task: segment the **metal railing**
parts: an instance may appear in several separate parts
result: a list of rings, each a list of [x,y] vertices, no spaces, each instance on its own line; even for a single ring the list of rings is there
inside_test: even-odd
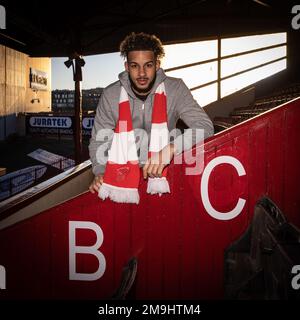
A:
[[[59,170],[64,171],[69,169],[75,166],[75,160],[68,158],[62,158],[52,163],[48,164],[43,167],[39,168],[34,168],[25,172],[20,172],[20,174],[12,177],[9,177],[0,181],[0,201],[1,201],[26,189],[27,188],[31,187],[36,184],[37,180],[39,180],[47,170],[47,166],[51,166]]]

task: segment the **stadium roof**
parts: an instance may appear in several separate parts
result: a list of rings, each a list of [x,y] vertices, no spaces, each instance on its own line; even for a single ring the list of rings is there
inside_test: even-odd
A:
[[[74,52],[84,55],[107,53],[117,51],[120,42],[124,36],[132,31],[142,31],[157,34],[165,44],[203,39],[218,35],[229,36],[245,33],[273,31],[290,28],[292,16],[291,9],[293,5],[290,1],[250,0],[178,0],[174,1],[154,0],[147,1],[133,0],[107,0],[95,2],[87,1],[70,3],[38,1],[11,1],[6,4],[0,3],[6,8],[6,29],[0,30],[0,43],[33,56],[47,56],[52,57],[67,56]]]

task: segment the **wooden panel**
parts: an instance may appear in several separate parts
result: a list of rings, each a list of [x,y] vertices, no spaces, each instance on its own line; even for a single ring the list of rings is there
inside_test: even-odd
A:
[[[135,205],[131,207],[131,240],[132,256],[137,258],[138,262],[138,271],[136,281],[133,290],[133,296],[138,292],[140,293],[140,298],[145,300],[148,285],[147,278],[148,263],[147,258],[147,252],[148,236],[146,232],[147,226],[147,216],[144,211],[142,215],[139,206]],[[140,193],[146,193],[145,184],[140,183],[139,187]],[[145,211],[147,207],[147,203],[144,202],[143,207]]]
[[[182,184],[180,190],[181,195],[179,199],[181,204],[181,211],[180,215],[181,227],[180,235],[181,239],[180,271],[180,297],[182,298],[193,299],[196,295],[196,289],[201,277],[201,266],[203,266],[202,260],[199,264],[199,257],[203,257],[203,252],[201,252],[201,247],[199,247],[199,243],[203,234],[201,231],[197,235],[198,224],[195,223],[202,213],[202,206],[200,192],[200,175],[188,175],[186,170],[193,167],[192,165],[187,165],[183,164]],[[196,271],[199,266],[198,272]]]
[[[51,210],[51,253],[51,294],[59,299],[65,296],[66,292],[69,292],[70,297],[75,298],[76,293],[73,289],[74,282],[69,280],[69,265],[68,252],[69,254],[68,237],[69,235],[68,228],[70,209],[69,203],[66,203],[63,207],[59,206]],[[79,211],[74,208],[75,214]],[[78,290],[82,286],[77,286]]]
[[[235,173],[234,177],[235,181],[236,192],[234,192],[235,198],[235,205],[239,197],[246,200],[245,206],[242,214],[241,214],[234,219],[228,221],[230,230],[230,242],[237,240],[237,235],[242,234],[248,227],[249,223],[252,219],[254,211],[252,207],[250,207],[249,200],[249,194],[252,190],[249,190],[249,177],[251,169],[249,166],[249,159],[252,155],[249,151],[250,144],[249,137],[249,132],[242,133],[233,138],[232,155],[242,163],[245,170],[245,176],[239,177]]]
[[[87,197],[88,205],[84,207],[82,219],[88,221],[92,221],[99,225],[103,233],[104,238],[103,243],[99,249],[103,254],[105,258],[106,262],[106,270],[102,278],[96,281],[91,282],[92,286],[92,291],[89,285],[86,286],[87,296],[93,296],[94,291],[98,291],[98,298],[112,297],[118,285],[116,277],[117,270],[115,262],[116,260],[116,255],[115,246],[117,240],[118,242],[118,237],[115,237],[115,216],[112,210],[110,203],[107,201],[103,202],[99,205],[98,198],[91,194],[90,193]],[[119,276],[121,271],[118,270]]]
[[[39,257],[31,260],[34,262],[33,268],[35,275],[34,289],[35,297],[42,298],[52,298],[51,284],[52,286],[51,277],[51,240],[52,235],[51,230],[51,212],[46,212],[39,216],[34,217],[36,218],[31,219],[34,226],[35,249],[33,257]],[[30,229],[30,232],[34,231]]]
[[[131,212],[130,208],[134,205],[130,204],[123,204],[112,203],[108,204],[110,213],[113,217],[113,232],[110,239],[114,245],[114,259],[113,263],[114,273],[114,287],[117,288],[120,286],[121,280],[121,273],[123,268],[127,263],[131,257],[132,253],[131,242]]]
[[[180,170],[180,165],[174,165],[169,168],[168,178],[171,188],[171,194],[166,196],[164,201],[168,203],[164,208],[164,219],[165,219],[163,244],[164,246],[163,250],[162,263],[163,272],[162,279],[162,297],[172,299],[178,297],[180,292],[180,268],[182,251],[181,232],[181,220],[183,209],[183,204],[182,200],[184,195],[181,191],[181,184],[175,182],[176,180],[181,181],[183,180],[182,170]]]
[[[271,115],[270,120],[268,123],[268,130],[267,145],[266,145],[268,157],[267,168],[268,186],[267,193],[270,198],[281,208],[283,208],[284,200],[284,176],[285,172],[284,157],[286,145],[284,136],[285,124],[285,117],[278,113],[276,113]]]
[[[290,217],[291,221],[298,226],[300,226],[300,212],[299,208],[300,190],[299,186],[300,180],[300,168],[299,164],[300,156],[300,132],[299,128],[300,112],[299,100],[296,102],[292,102],[289,108],[286,109],[284,127],[284,135],[281,143],[284,145],[284,166],[282,166],[284,171],[284,212]]]
[[[117,204],[107,200],[103,202],[95,195],[86,193],[59,205],[39,215],[0,232],[0,264],[4,265],[9,273],[5,295],[12,297],[41,297],[92,299],[110,298],[119,285],[123,267],[131,257],[138,257],[138,271],[135,285],[131,294],[133,298],[142,299],[210,299],[223,298],[223,261],[225,248],[242,235],[251,222],[255,204],[260,197],[267,194],[281,207],[288,218],[300,228],[299,208],[300,201],[298,184],[300,180],[299,157],[299,142],[300,98],[282,106],[233,128],[208,140],[204,146],[204,172],[199,172],[195,175],[187,175],[187,170],[194,165],[188,163],[201,147],[194,148],[182,165],[170,164],[168,178],[172,193],[159,197],[146,194],[146,181],[141,179],[139,188],[141,200],[139,205]],[[106,266],[103,276],[93,281],[69,280],[69,221],[83,221],[97,224],[103,232],[104,242],[98,250],[105,256]],[[240,176],[232,163],[220,163],[213,168],[208,179],[208,199],[201,189],[204,174],[211,163],[228,156],[241,164],[246,174]],[[100,264],[93,254],[77,254],[76,259],[76,271],[87,274],[95,271]],[[97,237],[93,230],[76,230],[76,245],[90,247],[96,242]],[[223,219],[236,205],[240,198],[246,201],[240,213],[232,219]],[[208,200],[211,204],[213,209],[218,211],[222,218],[213,216]],[[202,167],[200,161],[197,166]],[[29,291],[24,289],[30,287]]]
[[[251,154],[249,158],[249,208],[253,211],[255,204],[261,196],[265,195],[267,190],[266,186],[267,184],[267,160],[266,156],[267,156],[266,150],[267,144],[267,122],[258,122],[250,127],[249,152]]]

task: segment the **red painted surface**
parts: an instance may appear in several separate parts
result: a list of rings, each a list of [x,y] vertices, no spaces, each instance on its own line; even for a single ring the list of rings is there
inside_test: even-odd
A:
[[[0,232],[0,264],[6,268],[6,290],[1,290],[1,296],[19,298],[61,298],[98,299],[111,297],[119,284],[122,268],[131,257],[135,256],[138,260],[138,271],[135,285],[132,293],[136,299],[167,299],[175,298],[208,299],[223,298],[223,257],[225,248],[242,235],[251,221],[255,203],[262,195],[268,195],[283,211],[291,222],[300,227],[300,187],[299,147],[300,98],[221,133],[210,139],[204,144],[204,169],[209,162],[219,156],[231,156],[240,161],[245,170],[245,175],[239,176],[235,168],[228,164],[219,164],[211,173],[208,186],[210,202],[215,209],[222,212],[228,212],[235,207],[239,197],[247,200],[241,214],[230,220],[218,220],[209,215],[204,206],[200,188],[202,174],[186,176],[185,170],[194,165],[170,165],[169,172],[170,194],[159,197],[146,194],[146,182],[140,179],[140,192],[141,200],[139,205],[117,204],[107,200],[103,202],[97,196],[87,193],[57,206],[36,216]],[[69,280],[69,221],[89,221],[95,223],[101,228],[104,238],[99,250],[105,258],[106,266],[102,277],[94,281]],[[98,269],[99,263],[95,255],[76,254],[76,273],[93,273]],[[78,229],[76,233],[76,246],[92,246],[97,240],[95,231],[86,229]]]

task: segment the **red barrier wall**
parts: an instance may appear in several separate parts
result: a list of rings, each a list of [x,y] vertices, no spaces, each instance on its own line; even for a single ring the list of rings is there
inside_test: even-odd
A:
[[[84,194],[0,232],[0,264],[6,269],[6,290],[0,290],[0,296],[19,298],[68,298],[91,299],[110,298],[119,285],[122,268],[133,255],[138,259],[137,277],[131,295],[137,299],[214,299],[223,297],[223,263],[224,249],[242,235],[251,221],[255,203],[263,195],[268,195],[283,211],[291,222],[300,227],[300,188],[299,150],[300,98],[210,138],[204,145],[204,173],[193,175],[185,175],[186,169],[195,166],[186,164],[191,160],[191,153],[182,166],[172,163],[169,169],[169,180],[171,193],[162,197],[147,195],[145,191],[146,183],[142,179],[140,183],[140,205],[120,204],[100,200],[96,195]],[[239,200],[242,211],[230,220],[228,212],[237,206]],[[90,249],[96,242],[96,247],[92,254],[82,253],[80,246]],[[205,175],[208,179],[208,191],[209,203],[205,198]],[[232,164],[225,163],[215,164],[217,160],[231,160]],[[199,146],[193,149],[194,154],[203,148]],[[79,222],[91,222],[87,226]],[[94,280],[83,278],[95,276]]]

